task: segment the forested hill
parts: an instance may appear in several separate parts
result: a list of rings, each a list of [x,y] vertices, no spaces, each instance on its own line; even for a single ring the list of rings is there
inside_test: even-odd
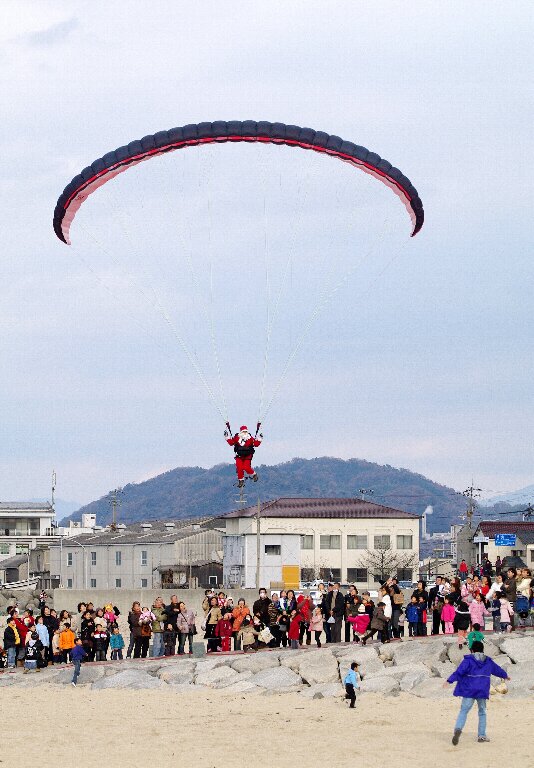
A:
[[[430,531],[445,531],[465,510],[465,500],[452,489],[435,483],[421,475],[406,470],[356,459],[344,460],[327,457],[308,459],[296,458],[286,463],[273,466],[257,466],[260,481],[256,484],[247,481],[245,490],[248,504],[256,503],[259,494],[262,501],[282,497],[357,497],[361,488],[374,490],[374,494],[366,497],[378,503],[419,514],[430,504],[435,509],[427,524]],[[129,523],[153,519],[173,519],[222,514],[234,508],[237,495],[234,465],[221,464],[208,469],[193,467],[176,468],[142,483],[125,485],[121,496],[117,522]],[[96,513],[98,525],[108,524],[112,518],[108,495],[83,507],[65,519],[81,520],[81,513]]]

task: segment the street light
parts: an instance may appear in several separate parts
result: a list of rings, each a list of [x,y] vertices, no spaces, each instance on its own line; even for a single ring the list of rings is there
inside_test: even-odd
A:
[[[83,551],[83,563],[84,585],[84,590],[87,590],[87,577],[86,554],[86,547],[78,541],[77,541],[73,539],[72,542],[76,545],[81,547]]]

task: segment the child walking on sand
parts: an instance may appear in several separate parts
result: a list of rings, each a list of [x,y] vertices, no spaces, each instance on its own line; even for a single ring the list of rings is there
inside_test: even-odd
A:
[[[468,715],[476,700],[478,710],[478,742],[490,742],[486,734],[486,706],[490,693],[490,684],[492,675],[508,680],[507,672],[496,664],[492,659],[484,654],[484,644],[476,641],[472,644],[471,655],[466,655],[456,670],[447,680],[444,684],[445,688],[448,684],[457,683],[453,695],[462,698],[460,710],[455,726],[452,741],[453,745],[457,745],[466,722]]]
[[[88,656],[88,655],[84,648],[82,643],[82,639],[80,637],[76,638],[74,649],[72,649],[71,656],[74,667],[73,675],[71,683],[76,688],[78,678],[80,673],[81,666],[82,660]]]
[[[351,665],[350,670],[344,678],[345,690],[346,690],[345,699],[350,700],[350,708],[354,708],[356,700],[356,692],[359,688],[360,675],[358,671],[358,664],[354,661]]]

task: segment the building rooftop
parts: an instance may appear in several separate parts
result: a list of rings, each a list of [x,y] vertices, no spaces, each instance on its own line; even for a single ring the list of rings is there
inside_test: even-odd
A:
[[[377,519],[419,519],[418,515],[357,498],[282,498],[261,504],[260,513],[263,518],[345,518],[354,519],[358,518]],[[223,518],[250,518],[255,516],[257,512],[257,504],[227,513]]]
[[[517,534],[519,538],[523,541],[522,534],[526,534],[532,532],[534,535],[534,522],[508,521],[499,521],[492,520],[488,521],[481,521],[476,529],[489,538],[494,538],[496,534]]]
[[[35,502],[0,502],[0,512],[14,512],[29,511],[53,513],[54,510],[51,504],[47,502],[33,503]]]
[[[114,530],[107,529],[97,530],[91,533],[63,538],[63,547],[81,544],[85,546],[106,546],[116,544],[157,543],[169,543],[192,536],[201,532],[221,528],[221,521],[213,517],[204,517],[185,520],[163,520],[137,523]],[[51,546],[59,546],[59,541],[49,545]]]

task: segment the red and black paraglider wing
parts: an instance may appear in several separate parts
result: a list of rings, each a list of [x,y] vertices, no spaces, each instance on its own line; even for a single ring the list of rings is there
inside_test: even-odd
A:
[[[59,198],[54,212],[53,225],[57,238],[70,245],[69,230],[76,213],[86,198],[109,180],[133,166],[152,157],[182,148],[209,143],[240,141],[281,144],[321,152],[349,163],[372,175],[393,189],[406,206],[413,223],[412,237],[421,229],[424,219],[423,206],[415,188],[402,172],[378,155],[361,146],[326,133],[283,123],[257,122],[251,120],[191,124],[156,133],[121,147],[97,160],[72,179]]]

